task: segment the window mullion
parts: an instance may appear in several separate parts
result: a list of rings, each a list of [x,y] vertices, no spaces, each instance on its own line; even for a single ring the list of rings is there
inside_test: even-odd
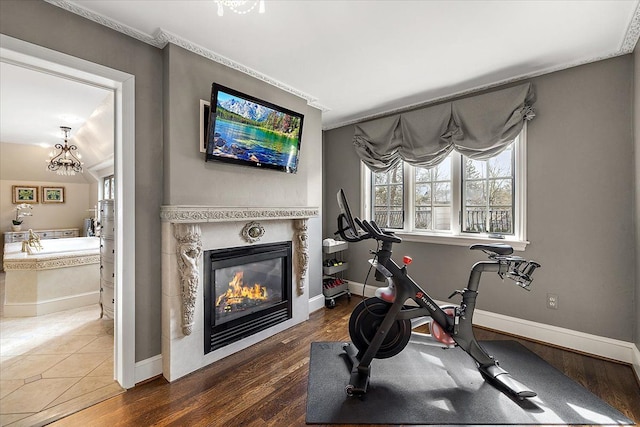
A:
[[[527,182],[526,140],[527,138],[527,123],[525,122],[523,130],[518,137],[514,146],[515,168],[513,172],[513,176],[515,180],[515,184],[513,187],[515,193],[514,198],[514,222],[513,227],[515,235],[522,241],[526,241],[526,224]]]
[[[373,174],[369,168],[361,161],[361,176],[362,188],[360,204],[360,218],[369,220],[373,219],[373,212],[372,214],[373,206],[372,193],[374,192],[372,188],[373,182]]]
[[[415,172],[412,166],[405,162],[404,165],[404,184],[405,192],[404,196],[403,217],[404,220],[403,229],[407,231],[414,231],[414,214],[415,208],[414,204],[415,196]]]
[[[485,228],[484,233],[490,233],[491,227],[491,217],[490,194],[490,187],[491,189],[490,182],[491,182],[489,174],[489,166],[488,161],[484,164],[485,182],[485,189],[486,193],[485,202]]]
[[[390,181],[391,176],[388,176],[386,186],[386,198],[385,202],[386,206],[386,220],[384,225],[385,227],[391,224],[391,191],[392,187]]]
[[[451,209],[451,230],[454,235],[460,235],[462,228],[463,216],[462,209],[462,170],[462,156],[456,152],[452,157],[451,189],[452,192],[451,197],[452,208]]]

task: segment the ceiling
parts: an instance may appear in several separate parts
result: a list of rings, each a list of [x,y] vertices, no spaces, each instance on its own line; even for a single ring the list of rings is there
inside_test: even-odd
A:
[[[68,1],[46,0],[54,4],[161,48],[169,41],[270,83],[306,99],[309,104],[322,110],[323,129],[330,129],[392,111],[515,80],[632,52],[640,34],[640,0],[572,1],[507,0],[499,1],[393,1],[265,0],[266,12],[238,15],[226,9],[223,17],[217,16],[217,6],[213,0],[84,0]],[[109,91],[1,62],[0,67],[0,141],[52,145],[61,141],[60,125],[72,127],[72,138],[105,98]]]
[[[54,144],[63,142],[63,135],[59,126],[67,126],[71,128],[71,139],[75,136],[80,127],[85,124],[97,108],[112,91],[88,85],[42,72],[25,68],[8,63],[0,62],[0,134],[0,141],[5,142],[40,145],[44,147],[53,147]]]
[[[170,41],[263,79],[303,97],[312,105],[323,109],[323,129],[329,129],[382,113],[510,81],[632,52],[640,31],[639,0],[566,1],[514,0],[417,1],[397,0],[356,1],[320,0],[265,0],[265,13],[234,14],[227,8],[223,17],[217,16],[217,4],[212,0],[76,0],[64,2],[47,0],[55,4],[160,47]]]

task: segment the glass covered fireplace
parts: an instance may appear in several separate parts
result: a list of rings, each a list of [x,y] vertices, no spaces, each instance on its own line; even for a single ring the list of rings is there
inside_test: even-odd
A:
[[[204,251],[205,264],[204,277],[205,322],[204,329],[204,354],[210,352],[292,318],[291,288],[292,284],[291,252],[292,248],[291,241],[273,244],[249,246],[219,250]]]

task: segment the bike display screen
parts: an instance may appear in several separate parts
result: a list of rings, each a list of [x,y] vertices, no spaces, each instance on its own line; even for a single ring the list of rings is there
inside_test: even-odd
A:
[[[346,196],[343,189],[340,189],[337,194],[337,202],[342,214],[340,221],[341,222],[340,227],[347,237],[353,238],[357,238],[358,235],[356,226],[347,201]]]

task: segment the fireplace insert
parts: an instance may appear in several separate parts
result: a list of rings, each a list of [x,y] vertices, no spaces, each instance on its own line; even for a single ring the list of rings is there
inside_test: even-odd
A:
[[[204,350],[205,354],[292,318],[291,288],[292,284],[291,259],[292,245],[290,241],[272,244],[248,246],[218,250],[205,251],[204,256],[205,263],[204,278],[205,323],[204,328]]]

